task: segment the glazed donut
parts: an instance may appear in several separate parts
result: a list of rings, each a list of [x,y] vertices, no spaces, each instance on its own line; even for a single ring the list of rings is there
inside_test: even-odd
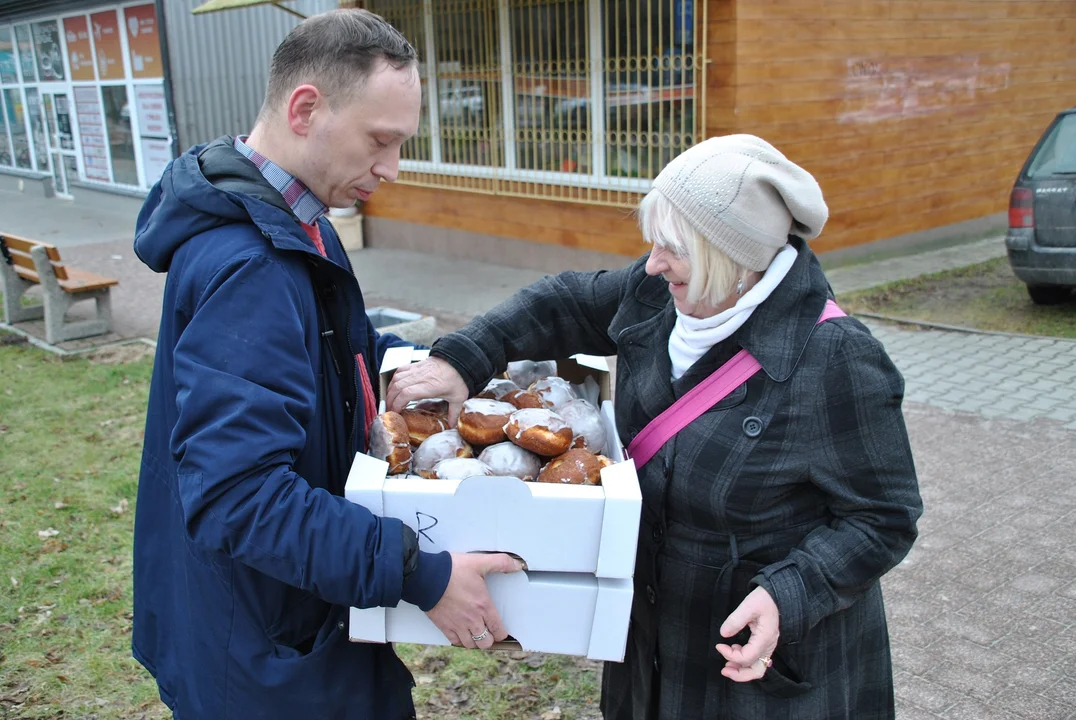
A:
[[[541,378],[529,387],[530,391],[536,394],[547,408],[557,411],[564,405],[577,397],[570,383],[562,378],[555,376]]]
[[[601,414],[596,407],[586,400],[582,399],[575,399],[562,406],[558,412],[572,429],[574,438],[572,447],[580,447],[588,450],[596,454],[600,454],[605,451],[606,439],[605,428]]]
[[[537,362],[529,360],[524,360],[507,363],[507,377],[521,388],[527,388],[536,381],[542,378],[556,375],[557,369],[557,363],[551,360]]]
[[[569,449],[573,440],[572,429],[562,418],[551,410],[529,408],[515,411],[504,427],[504,432],[510,441],[538,455],[549,457],[558,456]]]
[[[399,412],[406,423],[409,433],[410,442],[413,447],[417,447],[431,436],[447,429],[448,425],[446,420],[433,413],[423,410],[406,408]]]
[[[595,454],[583,449],[571,449],[562,455],[550,461],[541,470],[537,482],[550,483],[600,485],[601,481],[600,474],[601,469],[612,464],[611,460],[603,456]]]
[[[457,429],[463,439],[475,445],[484,446],[492,445],[505,440],[504,427],[509,417],[517,409],[512,405],[505,402],[487,399],[472,398],[464,403],[457,425]]]
[[[493,378],[481,392],[475,396],[478,398],[500,400],[508,393],[522,389],[512,381],[504,378]]]
[[[494,474],[492,469],[482,461],[474,458],[450,458],[438,462],[434,467],[430,477],[423,475],[429,479],[461,480],[475,476],[490,476]]]
[[[511,442],[503,442],[488,447],[479,455],[479,459],[488,465],[493,471],[495,475],[502,476],[515,477],[525,481],[533,481],[537,477],[541,467],[541,460],[537,455]]]
[[[378,416],[372,421],[369,432],[370,448],[369,455],[388,462],[390,475],[404,474],[409,471],[412,459],[409,435],[407,425],[403,417],[398,413],[389,411]]]
[[[505,394],[500,400],[510,403],[518,409],[533,408],[543,408],[545,406],[539,396],[534,393],[527,390],[521,390],[517,389]]]
[[[422,400],[414,401],[408,404],[407,409],[413,409],[432,413],[441,418],[447,422],[449,413],[449,401],[438,398],[431,398]]]
[[[432,470],[435,465],[442,460],[453,458],[473,458],[473,448],[459,434],[457,430],[452,429],[440,432],[431,436],[426,440],[413,452],[412,463],[412,470],[421,475]]]

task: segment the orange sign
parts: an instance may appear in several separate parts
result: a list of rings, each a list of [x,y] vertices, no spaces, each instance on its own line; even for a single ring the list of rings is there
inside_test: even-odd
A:
[[[122,79],[124,75],[121,41],[117,14],[114,10],[91,14],[90,19],[96,53],[96,61],[99,79]]]
[[[63,23],[72,80],[77,81],[91,81],[95,79],[94,67],[89,32],[89,27],[85,16],[77,16],[64,19]]]
[[[129,7],[124,10],[126,28],[133,77],[138,78],[163,77],[163,75],[156,9],[153,4]]]

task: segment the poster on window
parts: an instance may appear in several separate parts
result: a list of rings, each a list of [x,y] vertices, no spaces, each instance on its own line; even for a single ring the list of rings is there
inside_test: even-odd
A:
[[[27,25],[19,25],[15,27],[15,32],[20,63],[22,71],[23,83],[37,82],[37,72],[33,52],[33,45],[31,39],[30,27]]]
[[[172,154],[171,144],[168,140],[148,138],[142,138],[142,162],[144,175],[147,186],[152,186],[161,176],[168,163],[173,159]]]
[[[0,27],[0,82],[7,84],[13,84],[18,82],[17,68],[15,59],[13,38],[10,27]]]
[[[132,75],[137,78],[163,77],[156,10],[154,3],[124,8],[125,26],[130,56]]]
[[[96,62],[98,75],[100,80],[115,79],[120,79],[124,77],[124,68],[118,20],[116,11],[112,10],[91,14],[90,20],[96,51]]]
[[[170,136],[163,85],[159,84],[151,85],[135,85],[135,92],[136,109],[139,129],[142,136],[150,136],[164,138]]]
[[[71,79],[75,81],[95,81],[94,65],[88,23],[85,16],[76,16],[63,20],[67,51],[71,75]]]
[[[39,76],[40,81],[61,81],[65,79],[63,56],[59,26],[56,20],[32,23],[32,35],[37,57]]]
[[[90,180],[108,182],[110,178],[104,119],[97,87],[77,87],[73,89],[86,178]]]

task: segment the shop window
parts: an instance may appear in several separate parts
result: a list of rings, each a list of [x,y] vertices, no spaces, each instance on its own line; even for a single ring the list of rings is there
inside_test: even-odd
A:
[[[111,156],[112,178],[115,183],[134,186],[138,186],[138,178],[131,124],[130,106],[128,100],[126,86],[102,86],[101,90],[103,99],[107,140]]]
[[[697,98],[701,92],[704,42],[695,20],[696,0],[374,0],[368,5],[398,27],[412,42],[420,54],[424,101],[420,134],[405,146],[400,181],[502,193],[631,206],[670,159],[695,143],[704,120]]]
[[[0,166],[5,166],[10,167],[14,165],[14,160],[11,147],[8,129],[8,122],[5,99],[0,93]]]
[[[49,154],[41,99],[38,90],[34,88],[27,88],[25,92],[27,113],[33,140],[36,163],[36,169],[43,172],[47,171],[49,167]]]
[[[38,77],[43,82],[61,81],[65,79],[63,49],[62,51],[59,25],[56,20],[45,21],[33,23],[31,27],[37,61]]]
[[[33,162],[30,151],[29,137],[25,124],[25,113],[20,90],[16,88],[3,89],[5,111],[14,155],[14,163],[16,167],[24,169],[33,169]]]
[[[0,84],[14,84],[18,83],[17,65],[15,57],[13,35],[10,27],[0,27]]]
[[[16,42],[23,83],[38,82],[37,68],[33,52],[33,45],[31,39],[31,34],[29,25],[17,25],[14,29],[16,37]]]

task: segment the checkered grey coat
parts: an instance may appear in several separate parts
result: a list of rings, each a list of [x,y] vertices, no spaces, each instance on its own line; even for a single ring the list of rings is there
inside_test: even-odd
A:
[[[635,575],[635,596],[625,662],[606,664],[601,705],[606,720],[740,719],[765,720],[879,719],[895,717],[889,643],[879,578],[905,556],[914,541],[922,506],[902,412],[903,380],[881,346],[855,318],[840,318],[815,326],[830,290],[820,266],[806,244],[794,239],[799,256],[785,280],[732,337],[714,347],[680,379],[672,382],[667,344],[676,316],[665,281],[644,274],[645,257],[621,271],[563,274],[543,279],[435,345],[433,354],[452,362],[475,392],[512,360],[561,358],[577,352],[617,356],[617,428],[625,445],[654,417],[744,347],[764,369],[676,436],[639,472],[644,501]],[[772,595],[780,611],[780,636],[772,667],[761,681],[735,684],[719,675],[724,662],[716,650],[721,623],[754,586],[760,585]]]

